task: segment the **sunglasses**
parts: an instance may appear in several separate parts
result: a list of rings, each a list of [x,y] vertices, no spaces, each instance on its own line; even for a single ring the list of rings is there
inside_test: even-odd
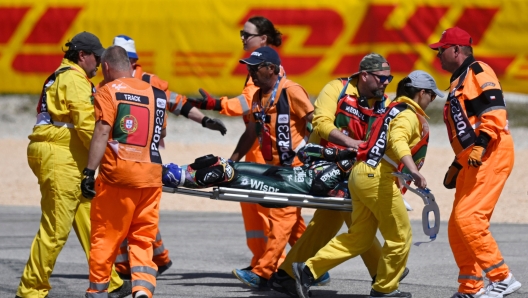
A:
[[[448,45],[446,46],[445,46],[438,48],[438,55],[442,55],[444,51],[454,46],[456,45]]]
[[[381,84],[385,83],[387,80],[389,84],[393,79],[394,77],[391,75],[387,76],[383,75],[379,75],[372,73],[367,73],[370,74],[378,78]]]
[[[431,98],[431,102],[435,100],[437,96],[437,94],[432,90],[424,90],[425,92],[429,94]]]
[[[257,36],[262,36],[259,34],[252,34],[247,32],[243,30],[240,30],[240,36],[241,38],[246,40],[252,37]]]
[[[257,65],[246,65],[248,72],[256,72],[260,70],[260,68],[270,65],[269,64],[265,62]]]

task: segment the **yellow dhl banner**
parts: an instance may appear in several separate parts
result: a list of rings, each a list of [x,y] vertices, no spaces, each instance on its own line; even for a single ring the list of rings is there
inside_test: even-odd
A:
[[[261,15],[269,18],[283,34],[283,45],[278,49],[288,77],[304,86],[310,94],[317,95],[323,86],[333,78],[348,76],[357,70],[361,57],[370,52],[381,53],[390,62],[395,80],[387,89],[394,92],[397,81],[413,70],[422,69],[433,75],[441,89],[447,88],[450,75],[442,69],[436,55],[427,45],[439,40],[441,34],[446,28],[458,26],[469,32],[473,39],[475,57],[491,65],[499,77],[505,92],[528,92],[528,1],[452,0],[363,1],[277,0],[221,0],[156,0],[146,1],[92,0],[88,1],[68,0],[20,0],[12,1],[0,0],[0,93],[40,93],[44,81],[58,66],[63,55],[64,44],[78,32],[88,31],[97,35],[105,47],[110,46],[115,35],[126,34],[135,40],[140,62],[144,69],[169,82],[171,91],[186,94],[196,94],[199,87],[215,95],[238,94],[242,89],[247,73],[238,60],[250,54],[243,51],[239,31],[250,16]],[[96,85],[102,79],[100,72],[93,80]]]

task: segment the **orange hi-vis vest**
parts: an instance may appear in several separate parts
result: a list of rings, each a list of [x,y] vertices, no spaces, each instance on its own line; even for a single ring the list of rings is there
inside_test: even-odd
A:
[[[444,107],[444,111],[443,115],[451,145],[457,158],[462,158],[470,152],[477,138],[477,134],[475,130],[480,124],[480,116],[491,111],[507,108],[500,88],[494,88],[483,91],[487,86],[501,86],[492,70],[488,67],[481,67],[485,63],[478,61],[473,61],[459,77],[452,81],[449,94]],[[485,73],[487,76],[480,79],[479,74]],[[503,127],[506,132],[508,127]]]
[[[371,109],[365,99],[361,99],[355,96],[351,95],[345,93],[351,78],[340,78],[344,87],[340,93],[334,122],[339,131],[353,139],[360,140],[366,140],[368,137],[370,129],[375,120],[384,113],[386,109],[385,104],[388,95],[385,95],[382,101],[377,101]],[[322,138],[321,143],[322,146],[338,148],[339,149],[345,149],[344,147],[327,141]]]
[[[389,105],[385,114],[377,119],[372,126],[372,130],[367,141],[359,146],[357,157],[357,160],[363,161],[370,166],[374,168],[384,159],[399,171],[408,173],[408,171],[401,162],[398,164],[385,155],[388,143],[388,132],[390,122],[398,115],[406,109],[411,107],[406,103],[400,102],[395,102]],[[429,137],[429,127],[427,122],[423,116],[416,114],[422,126],[422,132],[420,141],[411,148],[411,155],[418,169],[421,169],[424,163]]]
[[[144,162],[162,164],[161,156],[159,152],[159,143],[161,139],[161,133],[165,122],[167,100],[165,92],[152,86],[152,89],[138,90],[130,88],[134,92],[118,92],[112,90],[117,112],[111,136],[108,144],[120,159],[140,162]]]

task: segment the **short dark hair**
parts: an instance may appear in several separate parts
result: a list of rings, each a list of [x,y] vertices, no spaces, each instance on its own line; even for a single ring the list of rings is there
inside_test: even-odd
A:
[[[280,46],[282,42],[282,33],[274,27],[273,23],[268,19],[262,16],[255,16],[248,19],[248,23],[249,22],[256,26],[259,35],[267,35],[268,45],[272,45],[276,47]]]
[[[79,52],[82,51],[86,54],[91,56],[92,52],[84,50],[81,50],[69,49],[64,51],[65,52],[64,57],[65,58],[75,63],[78,63],[79,57]]]

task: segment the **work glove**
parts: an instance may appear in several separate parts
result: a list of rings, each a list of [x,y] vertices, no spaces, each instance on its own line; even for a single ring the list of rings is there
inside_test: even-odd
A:
[[[204,116],[202,120],[202,126],[207,128],[213,130],[219,131],[222,135],[225,135],[227,131],[227,129],[221,120],[217,119],[212,119],[206,116]]]
[[[489,142],[492,138],[487,134],[481,131],[475,142],[475,144],[469,156],[468,161],[469,166],[478,167],[483,164],[482,163],[482,158],[484,155]]]
[[[88,199],[92,199],[94,198],[96,194],[95,189],[95,170],[90,170],[92,169],[85,168],[83,171],[84,178],[82,179],[80,187],[81,187],[82,196]]]
[[[450,166],[444,177],[443,185],[448,189],[452,189],[456,187],[456,182],[459,172],[462,168],[462,167],[458,162],[454,161]]]
[[[486,149],[484,147],[475,145],[472,150],[472,151],[469,156],[468,160],[468,164],[471,166],[476,167],[480,167],[478,166],[482,165],[482,158],[485,153]]]
[[[209,93],[204,90],[200,88],[199,93],[201,94],[202,98],[190,98],[190,96],[187,100],[195,107],[200,109],[220,111],[222,107],[221,108],[221,104],[220,100],[213,97],[209,95]]]

